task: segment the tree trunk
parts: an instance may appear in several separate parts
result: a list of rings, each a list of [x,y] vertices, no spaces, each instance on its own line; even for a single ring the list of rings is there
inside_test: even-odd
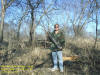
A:
[[[0,42],[4,41],[3,40],[3,35],[4,23],[5,11],[4,3],[3,0],[1,0],[2,11],[1,12],[1,20],[0,33]]]
[[[97,34],[98,30],[98,10],[97,6],[98,8],[97,3],[96,1],[96,36],[94,46],[95,49],[97,40],[98,36],[98,32]]]
[[[33,37],[32,35],[34,32],[33,28],[34,20],[34,11],[32,9],[31,14],[31,18],[32,22],[30,28],[30,35],[29,42],[32,46]]]
[[[23,20],[27,14],[28,14],[27,9],[26,10],[23,14],[23,16],[19,19],[18,26],[17,34],[17,38],[19,41],[20,32],[20,28]]]

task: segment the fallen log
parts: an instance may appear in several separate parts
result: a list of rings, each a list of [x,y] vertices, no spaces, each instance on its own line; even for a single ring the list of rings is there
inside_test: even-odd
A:
[[[71,56],[67,57],[63,57],[63,61],[75,61],[80,57],[78,56]]]

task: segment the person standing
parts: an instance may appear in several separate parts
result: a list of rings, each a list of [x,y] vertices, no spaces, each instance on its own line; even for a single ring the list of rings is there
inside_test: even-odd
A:
[[[51,33],[47,33],[49,34],[53,37],[51,38],[54,38],[56,42],[60,45],[60,48],[58,48],[56,44],[53,42],[49,36],[47,38],[51,43],[50,49],[52,50],[52,54],[53,64],[53,68],[50,68],[51,71],[55,71],[58,70],[58,64],[57,64],[59,61],[59,66],[60,72],[63,72],[63,59],[62,50],[64,46],[65,42],[64,34],[63,33],[59,28],[59,24],[55,24],[54,27],[54,31]],[[58,61],[58,62],[57,63],[57,61]]]

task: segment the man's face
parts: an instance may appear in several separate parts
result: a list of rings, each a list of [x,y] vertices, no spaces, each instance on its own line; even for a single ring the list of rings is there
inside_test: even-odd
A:
[[[55,25],[55,30],[58,31],[59,29],[59,25]]]

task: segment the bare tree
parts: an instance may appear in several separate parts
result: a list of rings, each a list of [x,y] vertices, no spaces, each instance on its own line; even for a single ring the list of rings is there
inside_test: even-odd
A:
[[[79,1],[73,0],[73,2],[64,0],[62,2],[62,9],[60,10],[63,10],[66,14],[67,17],[65,18],[69,21],[65,23],[68,23],[64,25],[68,25],[72,27],[73,28],[73,32],[75,36],[79,36],[83,35],[84,31],[86,25],[89,25],[87,24],[93,21],[91,18],[93,12],[93,8],[89,6],[93,3],[93,1],[85,0],[77,0]]]
[[[81,11],[78,17],[73,19],[72,23],[74,32],[75,34],[75,36],[81,36],[81,32],[85,31],[84,30],[85,25],[86,25],[91,22],[93,21],[91,20],[89,20],[89,17],[90,19],[93,11],[94,10],[88,7],[91,3],[93,2],[88,1],[87,4],[86,2],[84,7],[83,4],[84,6],[83,0],[81,0]],[[88,11],[86,11],[87,9],[88,8]]]
[[[95,37],[94,49],[96,46],[96,44],[98,36],[98,10],[99,6],[97,0],[94,0],[94,1],[96,5],[96,18],[95,16],[96,20],[95,19],[96,27],[96,39]]]
[[[4,20],[6,9],[16,0],[9,0],[11,1],[5,0],[1,0],[1,5],[2,9],[1,14],[1,19],[0,32],[0,42],[4,41],[3,40],[3,34],[4,24]]]
[[[25,18],[26,15],[28,15],[28,9],[27,7],[24,13],[23,13],[21,18],[19,19],[18,23],[17,36],[18,41],[19,39],[20,29],[22,22]]]
[[[33,38],[35,37],[35,30],[36,26],[35,25],[37,24],[34,23],[35,17],[34,13],[35,15],[35,8],[36,10],[39,6],[43,1],[44,0],[39,0],[35,1],[27,0],[27,2],[30,8],[31,12],[31,22],[32,22],[30,26],[30,36],[29,41],[31,45],[33,40],[33,44],[34,42]],[[32,34],[33,34],[33,35],[32,36]]]

